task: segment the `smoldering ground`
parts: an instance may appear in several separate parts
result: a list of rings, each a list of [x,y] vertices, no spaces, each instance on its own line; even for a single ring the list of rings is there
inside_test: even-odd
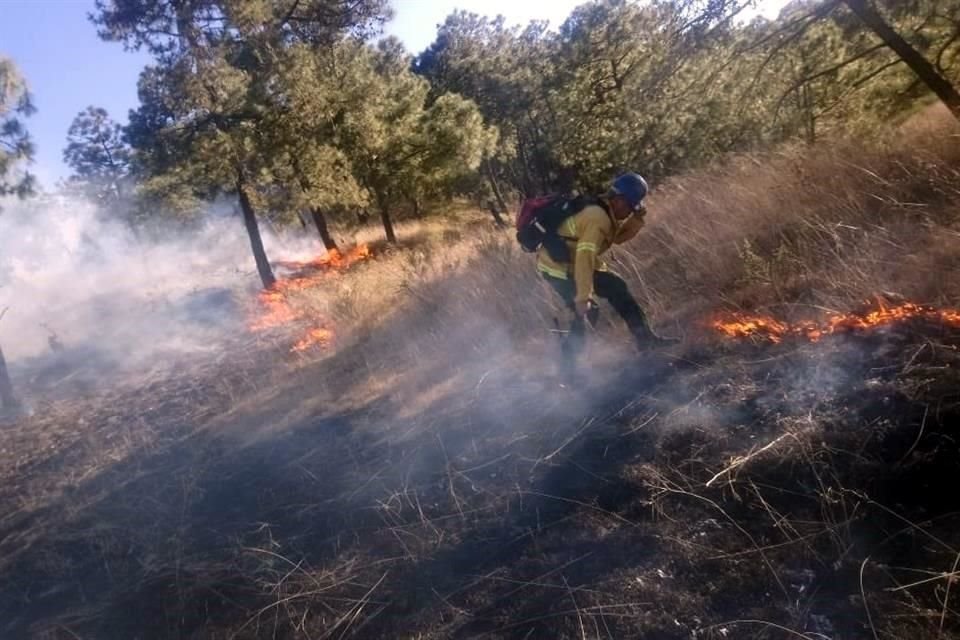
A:
[[[166,366],[180,359],[219,352],[227,339],[241,335],[259,284],[244,227],[230,206],[211,207],[203,219],[188,226],[175,224],[149,234],[133,232],[128,224],[86,202],[55,196],[22,203],[6,203],[0,218],[0,310],[7,309],[0,327],[0,340],[14,379],[23,392],[61,380],[131,373]],[[268,255],[275,260],[299,260],[314,256],[323,249],[317,240],[297,230],[286,235],[265,227],[263,235]]]
[[[502,237],[414,261],[411,252],[375,260],[331,285],[398,293],[380,308],[363,296],[349,303],[362,312],[389,307],[360,338],[253,387],[230,379],[232,364],[191,381],[185,374],[149,395],[140,389],[91,406],[31,417],[6,432],[3,446],[19,455],[0,483],[0,497],[13,514],[0,523],[3,631],[16,638],[62,626],[78,636],[227,637],[398,637],[583,637],[582,624],[610,625],[610,637],[709,637],[709,625],[747,615],[801,630],[814,629],[780,597],[777,582],[802,574],[804,594],[823,587],[833,597],[810,600],[812,614],[849,628],[855,606],[843,608],[851,574],[832,574],[828,547],[808,541],[831,540],[839,522],[824,521],[816,479],[828,477],[833,493],[862,486],[882,455],[894,461],[926,449],[937,430],[931,417],[918,440],[915,407],[902,399],[904,419],[892,415],[886,431],[902,437],[903,447],[861,454],[880,434],[861,415],[896,390],[895,375],[906,367],[939,366],[943,349],[922,346],[910,333],[774,345],[691,335],[674,360],[633,354],[628,336],[607,309],[581,385],[559,384],[553,364],[559,348],[551,320],[558,309],[523,257]],[[191,250],[202,255],[153,253],[191,266],[163,272],[182,286],[161,289],[179,305],[197,274],[249,298],[258,288],[239,221],[229,220]],[[737,561],[757,552],[737,525],[781,548],[761,550],[768,563]],[[871,522],[858,519],[842,542],[870,540]],[[772,520],[763,506],[774,502],[791,526]],[[839,443],[855,455],[826,465]],[[740,457],[746,460],[709,487],[705,484]],[[38,439],[35,457],[22,452],[31,436]],[[44,434],[57,428],[66,433],[61,442]],[[909,567],[914,558],[890,558]]]
[[[86,448],[108,461],[91,472],[66,454],[55,460],[70,487],[43,492],[44,466],[22,467],[20,482],[35,503],[0,524],[0,570],[7,578],[3,630],[16,638],[62,626],[83,637],[149,636],[310,637],[583,637],[581,623],[610,627],[609,637],[710,637],[709,626],[750,614],[790,628],[814,629],[776,589],[796,572],[806,593],[823,586],[833,598],[810,599],[810,618],[850,628],[843,590],[853,583],[800,554],[809,540],[830,539],[836,524],[819,525],[820,501],[808,476],[824,475],[794,451],[840,435],[874,440],[846,398],[863,394],[866,376],[890,362],[889,375],[932,358],[929,348],[913,359],[917,339],[879,333],[867,340],[835,335],[819,343],[780,344],[692,337],[673,359],[634,355],[618,322],[604,323],[582,385],[560,385],[555,375],[556,335],[549,332],[555,305],[513,253],[495,242],[459,262],[459,268],[418,266],[376,331],[241,396],[241,403],[203,391],[182,405],[160,397],[141,410],[135,393],[100,411],[130,411],[112,424],[112,414],[84,417],[104,434]],[[113,457],[111,436],[130,422],[136,434],[156,433],[160,440]],[[737,561],[756,552],[738,526],[783,547],[761,551],[770,563]],[[383,294],[383,272],[400,268],[385,258],[344,279],[374,279]],[[854,486],[863,474],[855,461],[839,460],[837,491]],[[774,502],[798,533],[770,521],[762,503]],[[737,456],[748,459],[709,488],[704,485]],[[873,385],[872,406],[892,380]],[[857,530],[844,539],[858,544],[869,537]],[[179,424],[190,425],[175,438],[161,439]],[[914,437],[915,423],[904,421],[899,430]],[[810,543],[813,553],[829,557],[827,547]],[[213,420],[197,424],[198,405]],[[40,431],[39,417],[20,430]],[[765,493],[752,500],[752,479]],[[889,456],[900,459],[913,438]],[[830,433],[817,425],[850,425]],[[733,486],[747,499],[727,499]],[[780,437],[793,428],[798,440]]]

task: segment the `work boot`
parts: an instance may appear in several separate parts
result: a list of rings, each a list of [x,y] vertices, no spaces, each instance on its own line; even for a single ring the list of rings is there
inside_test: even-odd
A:
[[[650,341],[651,346],[655,348],[662,348],[671,347],[680,344],[681,340],[680,338],[659,336],[653,336]]]
[[[636,336],[638,347],[641,351],[653,349],[664,348],[675,346],[681,342],[680,338],[666,337],[662,337],[655,334],[651,331],[647,331],[641,335]]]

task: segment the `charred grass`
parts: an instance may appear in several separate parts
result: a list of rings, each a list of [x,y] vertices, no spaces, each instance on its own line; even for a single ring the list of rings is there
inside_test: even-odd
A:
[[[618,325],[604,321],[590,347],[590,366],[576,382],[557,376],[554,301],[504,235],[474,227],[405,248],[386,252],[300,302],[331,318],[342,333],[335,350],[305,357],[288,353],[289,335],[238,343],[218,360],[186,366],[77,399],[50,402],[0,432],[3,455],[0,524],[0,636],[14,638],[944,638],[960,636],[960,500],[954,487],[960,460],[960,330],[918,319],[869,332],[828,336],[819,343],[723,341],[706,330],[705,321],[717,307],[763,310],[788,319],[856,307],[876,295],[958,307],[960,163],[955,127],[930,116],[869,150],[850,142],[737,159],[661,187],[647,234],[612,260],[642,297],[661,331],[686,336],[682,348],[636,357]]]

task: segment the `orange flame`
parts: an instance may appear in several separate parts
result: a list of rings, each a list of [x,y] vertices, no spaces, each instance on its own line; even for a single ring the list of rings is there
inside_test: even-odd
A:
[[[285,279],[277,280],[272,287],[259,293],[258,297],[262,312],[249,323],[249,331],[258,332],[276,328],[307,320],[305,313],[294,308],[290,303],[290,294],[311,289],[320,286],[327,278],[338,275],[357,262],[372,257],[368,245],[359,245],[344,254],[334,249],[324,255],[308,261],[285,261],[274,263],[278,266],[297,271],[298,275]],[[324,347],[330,344],[334,336],[333,330],[314,323],[291,348],[290,352],[301,352],[314,347]]]
[[[891,324],[912,318],[921,318],[953,326],[960,327],[960,311],[951,309],[938,309],[913,303],[905,303],[889,308],[880,304],[878,309],[862,314],[851,313],[841,314],[832,314],[823,321],[806,321],[791,323],[777,320],[769,316],[733,313],[712,321],[711,326],[728,337],[735,338],[759,337],[774,343],[779,343],[788,338],[800,338],[815,342],[824,336],[842,332],[861,331]]]
[[[251,322],[249,326],[250,331],[258,332],[286,325],[298,319],[299,315],[289,305],[283,291],[276,288],[259,292],[259,301],[263,309],[262,314]]]
[[[291,352],[302,352],[314,346],[325,346],[329,344],[333,337],[333,332],[325,328],[316,327],[308,330],[306,334],[291,348]]]
[[[326,254],[307,261],[279,261],[274,264],[292,270],[312,269],[326,271],[342,271],[357,262],[371,257],[371,252],[368,245],[363,244],[355,247],[345,254],[336,249],[329,250]]]

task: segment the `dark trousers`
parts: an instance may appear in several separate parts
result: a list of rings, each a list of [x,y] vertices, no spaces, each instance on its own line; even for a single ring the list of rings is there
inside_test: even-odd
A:
[[[594,274],[594,291],[595,295],[608,301],[625,323],[641,348],[653,335],[645,314],[629,290],[625,281],[614,273],[597,270]],[[585,334],[585,319],[577,315],[570,327],[570,331],[564,342],[564,354],[572,360],[582,348]],[[571,310],[575,310],[576,285],[572,278],[564,280],[545,275],[544,277],[561,297]]]

